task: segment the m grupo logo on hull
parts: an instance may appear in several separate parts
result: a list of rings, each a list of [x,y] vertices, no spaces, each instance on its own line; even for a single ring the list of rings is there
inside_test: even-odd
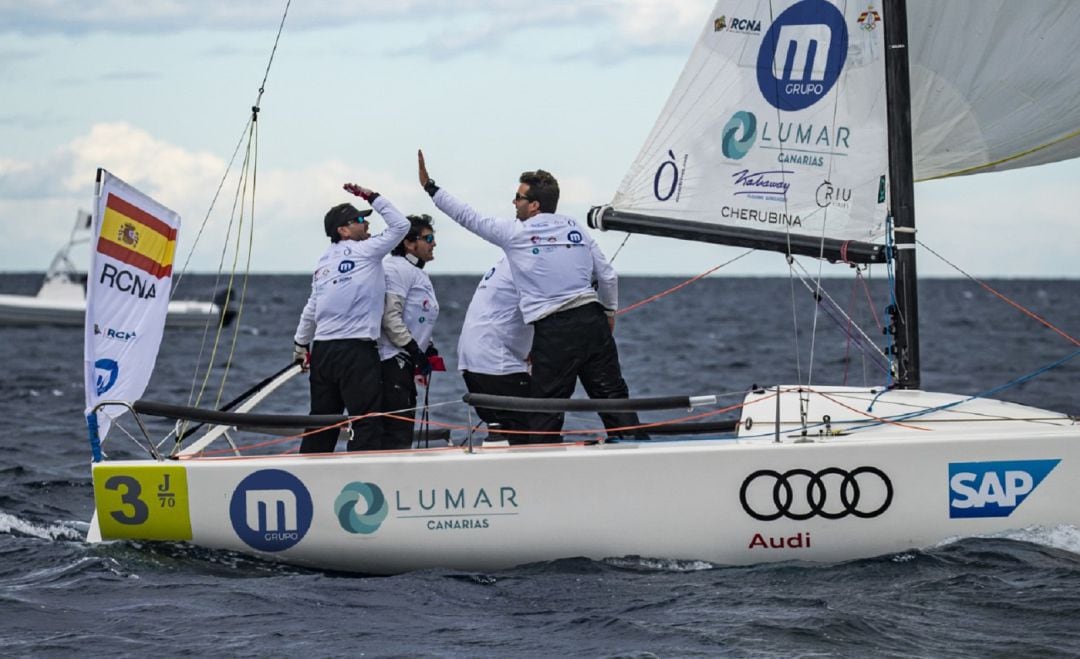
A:
[[[774,21],[762,39],[757,60],[757,76],[759,88],[765,99],[775,108],[786,111],[796,111],[806,109],[821,100],[833,87],[839,79],[847,57],[848,47],[848,32],[843,15],[836,7],[824,0],[802,0],[781,13]]]
[[[286,550],[301,541],[309,529],[313,518],[313,506],[310,494],[305,486],[296,476],[280,469],[263,469],[248,475],[238,484],[231,497],[229,508],[230,520],[238,537],[249,546],[257,550],[272,552]]]
[[[743,481],[739,495],[741,505],[747,514],[760,521],[772,521],[783,518],[802,522],[815,517],[834,520],[850,516],[867,519],[879,516],[890,507],[894,493],[891,481],[883,471],[875,467],[862,466],[851,470],[832,467],[815,471],[797,468],[782,472],[766,469],[753,472]]]

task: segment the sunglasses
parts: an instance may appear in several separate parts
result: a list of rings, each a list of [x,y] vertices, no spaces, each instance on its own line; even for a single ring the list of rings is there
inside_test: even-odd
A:
[[[363,224],[367,222],[366,218],[361,217],[352,219],[345,222],[344,226],[349,226],[355,223],[358,224]]]
[[[435,242],[435,238],[434,234],[429,234],[416,238],[417,241],[423,241],[429,244],[433,244]]]
[[[521,195],[520,193],[516,193],[514,198],[514,202],[521,201],[533,201],[530,199],[525,195]]]

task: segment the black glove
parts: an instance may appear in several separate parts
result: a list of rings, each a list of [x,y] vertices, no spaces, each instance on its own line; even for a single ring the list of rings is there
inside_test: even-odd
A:
[[[410,358],[417,373],[421,375],[426,376],[431,373],[431,367],[425,354],[420,350],[418,345],[415,340],[411,340],[404,348]]]

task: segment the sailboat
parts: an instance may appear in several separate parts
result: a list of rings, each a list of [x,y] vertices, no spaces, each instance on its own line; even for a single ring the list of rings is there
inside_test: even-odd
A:
[[[73,250],[89,243],[91,239],[92,214],[79,210],[68,240],[54,255],[36,295],[0,294],[0,325],[22,325],[83,326],[85,321],[87,275],[76,265]],[[229,296],[227,291],[223,290],[215,294],[213,301],[185,300],[170,300],[166,323],[171,327],[203,328],[210,322],[220,320],[227,325],[235,316],[235,309],[227,303]],[[108,327],[98,331],[110,332]]]
[[[988,398],[922,391],[920,385],[913,180],[1033,165],[1080,156],[1080,78],[1073,63],[1047,67],[1080,36],[1080,4],[1064,1],[1039,3],[1038,9],[1006,3],[889,0],[873,5],[835,0],[718,1],[669,100],[611,203],[589,213],[593,228],[749,247],[844,264],[881,263],[895,272],[884,378],[872,388],[784,382],[755,388],[728,409],[717,395],[614,400],[541,400],[469,395],[465,401],[476,406],[558,411],[692,410],[691,417],[738,410],[738,420],[711,423],[703,436],[684,424],[663,441],[602,441],[491,448],[468,439],[463,445],[361,454],[206,457],[206,447],[238,428],[291,428],[348,423],[346,418],[256,414],[249,410],[300,368],[284,370],[229,412],[144,401],[126,402],[136,415],[183,419],[213,426],[203,437],[148,460],[96,460],[92,466],[96,512],[89,538],[180,541],[323,569],[385,574],[432,567],[490,570],[567,557],[609,558],[629,555],[735,565],[777,561],[839,561],[937,545],[947,539],[1080,523],[1071,495],[1080,473],[1080,426],[1065,414]]]

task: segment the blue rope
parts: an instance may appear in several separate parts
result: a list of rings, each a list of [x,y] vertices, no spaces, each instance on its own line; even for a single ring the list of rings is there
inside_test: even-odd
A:
[[[1063,365],[1080,355],[1080,348],[1065,357],[1026,375],[1017,378],[1004,384],[985,391],[954,402],[935,407],[908,413],[887,419],[889,422],[906,420],[934,412],[951,408],[978,398],[985,398],[1010,388],[1027,382],[1048,371]],[[881,425],[887,421],[878,421],[861,426],[851,428],[852,431]]]
[[[103,458],[99,433],[99,427],[96,413],[91,413],[86,416],[88,431],[88,437],[92,453],[94,463],[102,462]]]

